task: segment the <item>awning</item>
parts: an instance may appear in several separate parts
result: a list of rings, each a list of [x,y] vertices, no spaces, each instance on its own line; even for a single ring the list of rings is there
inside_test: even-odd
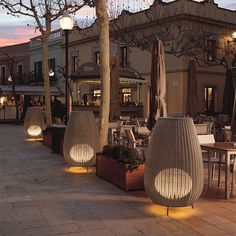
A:
[[[44,87],[42,86],[20,86],[16,85],[15,87],[15,91],[16,95],[36,95],[43,96],[44,94]],[[0,86],[1,96],[10,96],[13,94],[12,87],[11,85],[2,85]],[[61,90],[56,87],[50,87],[50,94],[55,96],[59,96],[64,94]]]
[[[140,80],[142,79],[133,78],[123,77],[119,77],[119,81],[121,82],[132,83],[143,83],[141,84],[148,82],[144,79]]]
[[[100,80],[100,65],[91,62],[87,62],[79,66],[78,70],[72,73],[71,78],[73,81],[77,81],[94,83],[98,83]],[[129,67],[119,67],[119,78],[120,82],[135,83],[146,83],[146,82],[145,78],[142,78],[139,72]]]

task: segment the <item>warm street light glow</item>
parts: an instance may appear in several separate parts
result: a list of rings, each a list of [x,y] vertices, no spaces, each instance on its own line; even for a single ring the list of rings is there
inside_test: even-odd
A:
[[[28,134],[33,137],[38,136],[41,134],[42,130],[40,126],[36,125],[33,125],[29,127],[28,130]]]
[[[233,32],[231,36],[231,40],[228,40],[227,42],[228,44],[232,43],[236,43],[236,31],[234,32]]]
[[[183,170],[182,169],[172,168],[168,168],[170,169],[165,169],[158,173],[158,174],[155,179],[155,183],[154,184],[156,189],[159,194],[168,199],[177,199],[182,198],[189,194],[192,188],[192,180],[189,174]],[[166,182],[166,186],[163,188],[161,183],[164,178]]]
[[[11,74],[8,78],[8,81],[11,82],[12,82],[12,78]]]
[[[232,34],[232,38],[235,43],[236,40],[236,32],[233,32]]]
[[[63,31],[66,30],[72,30],[74,26],[73,18],[69,15],[67,14],[65,15],[63,15],[60,19],[60,26]]]
[[[52,69],[49,71],[49,76],[52,77],[53,77],[55,73],[54,72]]]

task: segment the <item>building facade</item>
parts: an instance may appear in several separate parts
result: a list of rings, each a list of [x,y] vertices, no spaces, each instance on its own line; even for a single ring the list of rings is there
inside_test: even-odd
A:
[[[187,93],[187,85],[190,60],[194,60],[197,65],[196,75],[197,79],[197,101],[195,105],[198,112],[213,114],[221,111],[225,80],[226,69],[233,66],[236,53],[235,45],[231,36],[236,29],[236,12],[220,8],[213,0],[205,0],[201,2],[197,2],[190,0],[178,0],[168,3],[156,0],[149,9],[135,13],[125,11],[116,19],[110,21],[110,58],[114,55],[118,56],[120,70],[130,71],[128,76],[120,75],[120,104],[143,107],[143,115],[147,118],[149,110],[149,99],[151,68],[152,48],[154,40],[158,38],[164,42],[165,48],[165,58],[167,87],[166,96],[168,115],[186,115]],[[92,26],[84,29],[76,28],[69,35],[69,65],[70,85],[75,109],[87,105],[95,106],[98,111],[100,92],[100,75],[93,76],[93,69],[100,65],[99,25],[96,20]],[[65,67],[65,42],[62,30],[57,30],[51,33],[49,44],[49,66],[54,75],[51,81],[64,91],[65,85],[62,73],[57,72]],[[23,53],[28,59],[28,66],[23,63],[23,73],[32,72],[30,79],[31,85],[43,85],[42,62],[42,50],[40,37],[31,38],[30,44],[21,44]],[[0,76],[2,84],[7,82],[9,75],[5,64],[0,65],[1,72]],[[0,51],[11,51],[20,56],[17,44],[9,47],[0,48]],[[81,68],[86,69],[90,77],[74,76],[81,74]],[[19,63],[18,70],[22,68]]]
[[[118,55],[120,59],[120,66],[133,68],[143,77],[149,82],[141,86],[140,91],[133,89],[134,95],[131,99],[135,102],[137,98],[137,93],[140,93],[139,97],[140,101],[144,106],[144,115],[148,116],[148,111],[151,65],[151,50],[154,38],[159,38],[164,41],[166,53],[166,63],[167,85],[166,99],[169,115],[186,115],[186,110],[188,67],[190,59],[194,59],[197,64],[197,88],[198,101],[196,105],[198,112],[203,112],[214,113],[221,112],[225,78],[226,66],[218,61],[223,59],[225,55],[221,55],[228,47],[227,43],[231,38],[232,33],[236,30],[236,16],[235,12],[221,8],[211,0],[207,0],[200,2],[181,0],[168,3],[164,3],[160,1],[155,1],[153,5],[149,9],[136,13],[131,13],[124,11],[117,19],[110,21],[110,56],[114,55]],[[69,39],[70,67],[71,72],[75,71],[78,66],[88,62],[99,63],[100,48],[99,43],[99,26],[96,21],[90,28],[74,30]],[[73,94],[75,103],[79,103],[82,98],[80,89],[78,83],[74,83]],[[86,92],[94,94],[97,90],[98,85],[87,87],[91,90]],[[193,41],[196,45],[194,47],[188,43]],[[128,86],[127,89],[132,88]]]
[[[4,47],[0,47],[0,84],[3,85],[10,84],[8,83],[12,81],[8,81],[9,76],[14,77],[15,77],[16,83],[20,84],[24,84],[27,83],[28,76],[30,71],[29,67],[30,59],[29,54],[29,50],[30,44],[28,43],[23,43],[21,44],[13,45]]]

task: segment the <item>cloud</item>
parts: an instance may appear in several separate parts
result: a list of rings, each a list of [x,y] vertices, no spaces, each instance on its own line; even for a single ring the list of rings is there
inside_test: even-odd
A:
[[[0,26],[1,30],[0,31],[0,46],[3,46],[15,44],[26,42],[28,42],[30,38],[32,38],[38,35],[40,33],[35,33],[33,28],[22,25],[13,25],[12,24],[8,25]]]

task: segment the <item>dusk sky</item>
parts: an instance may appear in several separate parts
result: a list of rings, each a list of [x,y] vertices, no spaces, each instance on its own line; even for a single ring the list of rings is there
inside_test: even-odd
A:
[[[23,17],[18,18],[11,16],[7,15],[6,12],[1,9],[0,10],[0,19],[1,17],[0,26],[0,47],[8,45],[16,44],[29,41],[30,38],[37,36],[38,33],[35,33],[35,31],[33,27],[31,27],[27,26],[28,23],[33,22],[31,18],[27,18]],[[215,4],[216,3],[221,7],[225,7],[231,9],[236,10],[236,0],[215,0]],[[58,25],[53,26],[56,28],[60,27],[59,26],[59,22],[57,22]],[[152,2],[152,0],[146,0],[146,2]],[[85,23],[85,20],[80,22]]]

